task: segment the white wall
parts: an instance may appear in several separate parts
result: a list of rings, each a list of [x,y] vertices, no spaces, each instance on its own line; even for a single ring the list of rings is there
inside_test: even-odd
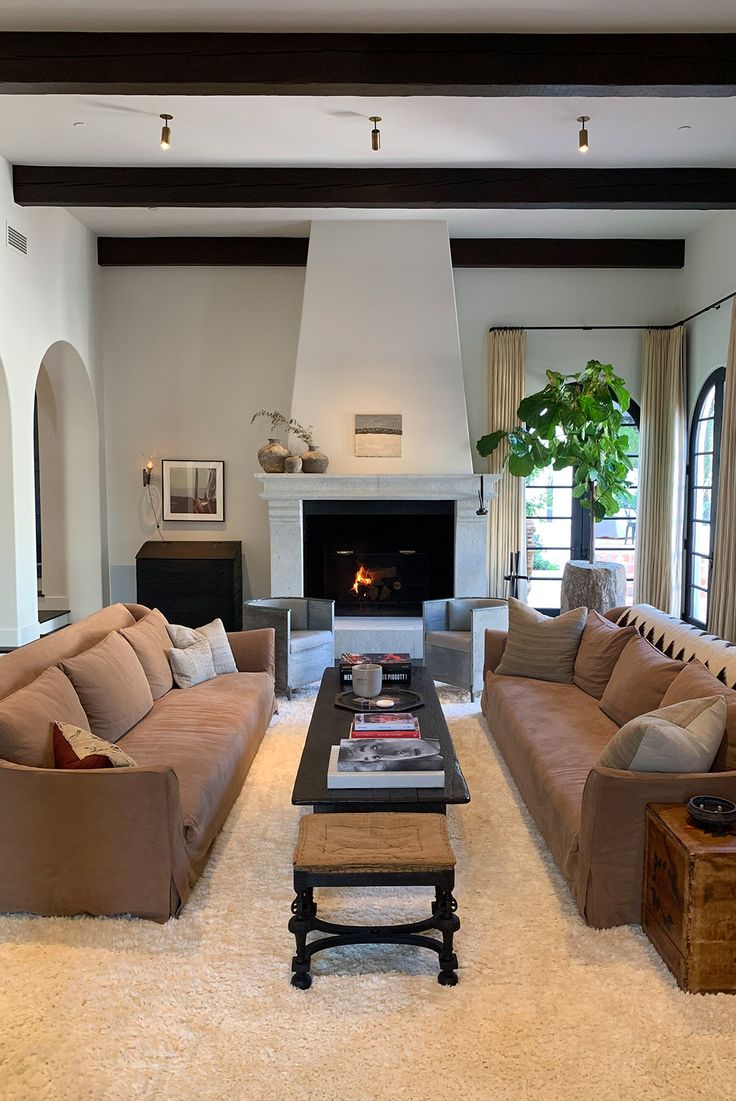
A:
[[[142,453],[156,457],[152,488],[160,504],[160,459],[212,458],[225,460],[225,524],[177,522],[163,524],[164,535],[176,539],[241,539],[253,595],[269,592],[267,511],[253,474],[258,471],[257,450],[266,440],[268,423],[262,420],[251,427],[250,416],[262,407],[289,413],[304,280],[304,268],[168,268],[101,268],[103,353],[106,399],[106,458],[108,477],[108,516],[111,599],[135,599],[135,554],[145,540],[157,537],[141,475]],[[248,578],[244,576],[244,588],[249,596]]]
[[[344,221],[312,223],[291,413],[300,423],[314,426],[317,443],[330,458],[330,472],[338,474],[468,473],[472,470],[447,222],[439,220],[397,221]],[[355,456],[355,413],[401,413],[403,432],[401,458]]]
[[[258,469],[256,452],[267,436],[267,422],[249,426],[251,413],[263,407],[288,412],[293,388],[305,269],[231,268],[106,268],[101,270],[108,487],[108,516],[112,599],[135,598],[134,556],[143,541],[156,535],[141,480],[141,451],[157,457],[226,459],[226,525],[164,524],[164,533],[175,538],[227,538],[243,540],[252,595],[269,594],[267,515],[253,476]],[[678,315],[681,271],[458,270],[455,274],[463,372],[472,444],[486,429],[486,331],[490,325],[510,323],[539,324],[571,323],[654,324],[672,321]],[[545,367],[574,370],[591,358],[613,362],[638,398],[641,333],[602,331],[589,333],[530,333],[528,348],[529,389],[542,385]],[[160,487],[160,469],[157,461],[153,489]],[[485,469],[478,456],[475,469]]]
[[[736,290],[736,212],[720,212],[711,216],[702,228],[688,239],[681,316],[687,316]],[[726,364],[732,304],[730,300],[719,308],[702,315],[687,325],[687,352],[689,387],[689,407],[691,414],[703,383],[712,371]]]
[[[456,269],[455,280],[466,396],[475,471],[487,469],[487,463],[475,453],[475,441],[491,427],[487,423],[487,380],[486,349],[487,332],[490,326],[601,325],[644,325],[669,323],[677,318],[682,272],[677,270],[501,269]],[[641,331],[604,329],[595,331],[531,332],[527,334],[527,390],[531,392],[544,386],[546,368],[568,372],[582,369],[590,358],[611,363],[628,384],[634,398],[640,398]]]
[[[0,465],[5,473],[0,483],[0,509],[4,518],[0,529],[0,645],[13,646],[38,636],[36,587],[35,504],[33,460],[33,407],[36,378],[46,350],[61,340],[75,348],[83,362],[87,387],[99,408],[102,396],[96,369],[96,335],[94,321],[97,269],[94,236],[64,210],[19,208],[13,203],[10,165],[0,158],[0,226],[6,221],[28,236],[28,255],[24,257],[0,242],[0,370],[4,372],[5,382],[0,381]],[[94,577],[88,577],[90,593],[94,589],[94,605],[102,603],[102,531],[97,523]],[[100,500],[99,450],[97,446],[97,469],[80,472],[80,489]]]

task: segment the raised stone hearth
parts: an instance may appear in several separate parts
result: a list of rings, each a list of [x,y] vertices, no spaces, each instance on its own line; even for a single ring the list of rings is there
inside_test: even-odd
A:
[[[322,500],[453,501],[455,505],[454,548],[454,592],[447,596],[486,596],[488,592],[488,516],[477,516],[480,476],[467,474],[448,474],[328,475],[286,474],[255,475],[264,484],[260,496],[268,502],[270,538],[271,596],[304,596],[303,528],[303,500]],[[486,474],[484,480],[486,500],[495,497],[493,487],[499,476]]]

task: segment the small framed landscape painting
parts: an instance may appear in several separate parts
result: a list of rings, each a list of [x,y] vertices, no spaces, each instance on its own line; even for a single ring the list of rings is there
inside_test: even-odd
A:
[[[402,414],[355,414],[355,457],[402,457]]]
[[[163,498],[163,521],[224,522],[224,460],[169,460],[163,459],[162,464]]]

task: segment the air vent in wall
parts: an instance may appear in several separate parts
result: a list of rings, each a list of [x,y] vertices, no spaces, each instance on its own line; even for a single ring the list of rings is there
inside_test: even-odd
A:
[[[24,255],[27,255],[28,247],[27,237],[22,233],[7,223],[7,233],[6,240],[8,246],[18,251]]]

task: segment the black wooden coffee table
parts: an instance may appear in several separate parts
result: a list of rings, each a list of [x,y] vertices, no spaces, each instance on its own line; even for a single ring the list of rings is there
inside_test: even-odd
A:
[[[419,788],[329,789],[326,784],[330,748],[349,736],[352,714],[335,706],[335,696],[341,691],[338,668],[329,668],[324,672],[292,794],[292,803],[296,805],[311,805],[315,812],[384,811],[445,812],[447,804],[462,804],[470,802],[470,794],[458,761],[431,676],[424,667],[415,667],[412,671],[411,689],[422,695],[424,706],[416,710],[423,737],[439,741],[444,760],[445,772],[444,788]]]

